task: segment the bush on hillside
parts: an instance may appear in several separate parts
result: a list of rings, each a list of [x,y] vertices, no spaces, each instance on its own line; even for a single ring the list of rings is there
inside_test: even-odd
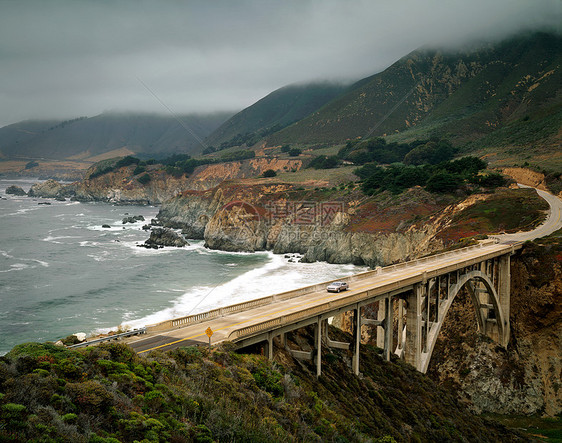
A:
[[[477,173],[486,167],[486,163],[475,157],[467,157],[452,161],[442,162],[436,165],[410,166],[398,163],[385,167],[371,163],[355,170],[355,174],[363,180],[362,188],[365,193],[370,195],[387,190],[397,194],[414,186],[423,186],[430,192],[439,193],[450,193],[468,183],[473,183],[488,187],[502,186],[505,182],[499,174],[489,174],[480,178]]]
[[[263,172],[263,177],[267,177],[266,178],[270,177],[274,177],[278,174],[277,173],[276,171],[272,169],[268,169]]]
[[[138,180],[141,184],[145,185],[151,181],[151,178],[149,174],[147,173],[145,173],[145,174],[139,177]]]
[[[298,148],[290,148],[288,152],[289,156],[296,157],[298,157],[302,152],[302,150]]]
[[[339,163],[339,160],[337,156],[329,156],[324,155],[315,157],[309,164],[307,167],[317,169],[329,169],[337,167]]]

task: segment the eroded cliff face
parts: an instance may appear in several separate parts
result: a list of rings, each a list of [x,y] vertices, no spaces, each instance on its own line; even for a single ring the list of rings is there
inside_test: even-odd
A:
[[[443,247],[443,242],[435,237],[443,223],[424,223],[419,226],[412,222],[418,212],[431,213],[438,206],[425,191],[417,189],[404,196],[401,202],[386,202],[402,209],[389,211],[382,202],[366,204],[359,191],[335,194],[330,191],[300,191],[289,184],[265,183],[251,185],[232,182],[206,191],[187,191],[164,203],[157,218],[169,227],[181,228],[187,237],[204,239],[208,248],[232,251],[244,251],[271,250],[276,253],[298,252],[303,255],[303,262],[326,261],[332,263],[354,263],[373,267],[420,256]]]
[[[552,416],[562,413],[562,241],[558,240],[554,242],[528,245],[511,260],[511,338],[507,351],[490,340],[477,334],[474,310],[468,297],[460,295],[449,312],[433,354],[428,374],[444,384],[454,387],[471,409],[478,413],[486,412],[504,414],[544,414]]]
[[[226,180],[241,179],[258,176],[269,169],[279,172],[291,170],[296,171],[302,167],[302,160],[296,159],[258,158],[248,160],[198,166],[189,177],[183,176],[176,177],[165,172],[160,165],[146,167],[146,172],[134,176],[135,164],[123,167],[98,176],[91,176],[94,169],[90,169],[83,180],[69,185],[61,185],[51,180],[46,184],[35,185],[35,196],[55,198],[60,196],[71,197],[80,201],[99,201],[120,204],[149,204],[156,205],[168,200],[186,190],[204,191],[215,187]],[[193,230],[197,232],[200,227],[196,222],[188,231]],[[151,178],[146,183],[141,183],[143,175],[147,175]]]

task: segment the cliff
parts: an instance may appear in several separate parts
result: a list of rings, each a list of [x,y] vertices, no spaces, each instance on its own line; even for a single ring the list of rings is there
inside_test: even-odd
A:
[[[302,167],[302,159],[255,158],[249,160],[218,163],[199,166],[190,176],[168,174],[163,166],[158,164],[146,166],[143,172],[135,174],[136,170],[136,164],[112,169],[106,173],[95,173],[100,170],[100,165],[95,165],[88,169],[83,180],[74,183],[70,185],[63,185],[53,180],[37,184],[32,187],[31,196],[48,198],[69,197],[79,201],[97,201],[120,204],[146,204],[157,205],[172,198],[185,189],[200,190],[206,190],[216,186],[226,180],[235,179],[244,179],[261,175],[265,171],[269,169],[279,172],[290,170],[297,171]]]
[[[457,243],[478,234],[515,230],[522,226],[529,229],[544,217],[545,202],[532,190],[502,189],[495,193],[475,194],[463,199],[429,193],[419,187],[412,188],[399,195],[384,193],[368,198],[354,185],[326,188],[307,189],[288,183],[276,183],[263,180],[246,181],[227,181],[214,188],[203,191],[186,191],[163,203],[157,218],[166,226],[182,229],[188,238],[204,239],[207,248],[231,251],[245,251],[270,250],[276,253],[301,253],[305,262],[324,261],[331,263],[351,263],[375,267],[415,258]]]
[[[441,248],[444,243],[436,237],[439,225],[428,223],[416,225],[416,221],[439,211],[444,205],[433,196],[420,189],[412,189],[400,197],[380,196],[376,198],[365,198],[358,189],[352,188],[345,192],[328,189],[305,190],[286,183],[270,183],[242,184],[238,182],[229,182],[205,191],[186,191],[163,204],[157,218],[167,226],[181,228],[187,237],[203,239],[209,248],[233,251],[244,251],[271,250],[276,253],[298,252],[304,255],[303,261],[326,261],[332,263],[346,263],[365,264],[373,267],[416,256]]]

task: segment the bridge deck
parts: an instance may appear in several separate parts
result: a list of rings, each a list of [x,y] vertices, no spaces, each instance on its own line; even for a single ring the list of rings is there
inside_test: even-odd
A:
[[[284,326],[330,313],[393,291],[405,290],[414,284],[441,274],[454,271],[486,259],[490,259],[520,248],[520,244],[488,244],[470,247],[379,269],[340,279],[349,282],[350,290],[339,293],[328,293],[325,288],[328,282],[297,290],[264,299],[265,304],[252,307],[236,312],[230,312],[225,308],[225,314],[208,320],[196,320],[192,323],[172,328],[172,321],[148,327],[149,333],[139,338],[127,339],[128,344],[140,354],[155,349],[167,350],[188,345],[209,343],[205,332],[209,327],[213,330],[212,343],[215,344],[225,340],[239,341],[258,336]]]

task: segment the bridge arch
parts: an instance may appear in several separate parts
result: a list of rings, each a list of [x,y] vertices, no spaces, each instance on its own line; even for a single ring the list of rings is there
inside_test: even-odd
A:
[[[425,338],[426,342],[423,350],[419,353],[420,357],[415,367],[423,373],[427,371],[436,342],[443,324],[454,301],[462,288],[466,286],[476,312],[476,316],[479,332],[497,341],[503,346],[507,346],[509,328],[508,321],[505,317],[500,299],[492,281],[487,274],[479,270],[472,270],[458,277],[457,281],[447,287],[447,296],[439,305],[437,319],[428,330]],[[431,291],[435,284],[435,280],[427,282],[426,297],[430,297]],[[489,303],[483,303],[480,297],[481,293],[487,293]],[[429,321],[429,312],[425,311],[425,321]],[[488,317],[492,311],[495,317]],[[490,320],[494,321],[490,328]],[[498,327],[493,328],[494,324]]]

